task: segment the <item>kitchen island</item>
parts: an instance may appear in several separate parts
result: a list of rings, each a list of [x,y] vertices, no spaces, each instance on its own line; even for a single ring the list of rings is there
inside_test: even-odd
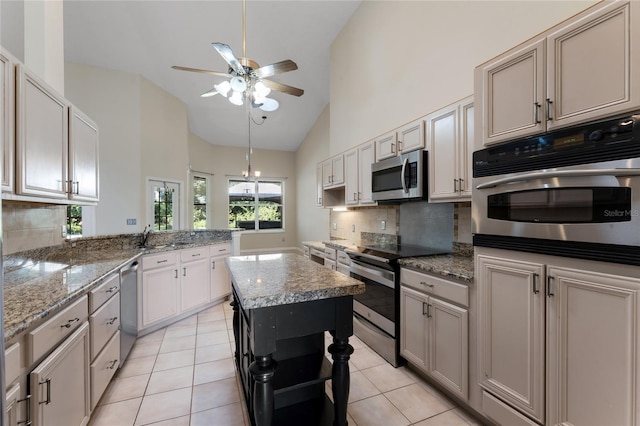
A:
[[[233,324],[236,348],[235,359],[239,373],[251,422],[259,426],[275,424],[325,424],[346,425],[347,405],[350,384],[348,360],[353,351],[347,340],[353,333],[352,311],[353,307],[353,295],[363,293],[366,289],[362,282],[325,268],[299,255],[281,253],[252,256],[229,257],[226,261],[232,282],[234,313]],[[333,360],[332,367],[324,355],[324,331],[329,331],[334,341],[328,348]],[[333,410],[325,392],[324,381],[332,379]]]

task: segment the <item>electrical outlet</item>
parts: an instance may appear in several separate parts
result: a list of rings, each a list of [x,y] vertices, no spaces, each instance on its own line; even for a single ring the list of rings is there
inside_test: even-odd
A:
[[[128,218],[126,221],[127,225],[136,225],[137,221],[135,218]]]
[[[335,223],[332,223],[332,228],[333,230],[337,230],[337,223],[333,222]]]
[[[351,226],[352,232],[355,232],[355,224],[352,224],[352,228]]]
[[[63,238],[67,237],[67,225],[65,224],[64,223],[61,227],[61,237]]]
[[[382,230],[386,230],[386,222],[385,220],[381,220],[380,229]]]

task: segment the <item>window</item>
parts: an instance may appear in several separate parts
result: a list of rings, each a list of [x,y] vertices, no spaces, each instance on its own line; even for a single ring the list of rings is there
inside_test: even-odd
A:
[[[207,224],[207,178],[199,176],[193,176],[193,225],[193,229],[207,229]]]
[[[82,207],[77,205],[67,205],[67,235],[72,236],[82,236]]]
[[[179,229],[180,184],[173,182],[169,182],[153,180],[149,180],[149,186],[151,194],[153,225],[152,229],[156,231],[165,230],[170,230]]]
[[[228,184],[229,206],[229,227],[258,230],[277,229],[283,229],[283,193],[284,181],[275,179],[266,179],[253,182],[242,179],[230,179]]]

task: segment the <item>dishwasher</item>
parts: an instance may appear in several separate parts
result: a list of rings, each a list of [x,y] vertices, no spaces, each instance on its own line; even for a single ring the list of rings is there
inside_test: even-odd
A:
[[[138,261],[134,261],[129,264],[120,270],[121,291],[120,304],[120,366],[123,365],[137,337],[138,332],[137,321],[137,279]]]

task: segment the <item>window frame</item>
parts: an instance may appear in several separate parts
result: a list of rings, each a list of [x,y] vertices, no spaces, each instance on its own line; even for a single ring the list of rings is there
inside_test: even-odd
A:
[[[286,228],[286,220],[285,208],[286,204],[285,189],[285,178],[274,178],[264,177],[248,180],[241,176],[228,176],[227,181],[227,222],[229,225],[229,208],[231,205],[229,198],[229,190],[231,182],[251,182],[255,184],[254,197],[254,229],[245,229],[243,233],[284,233]],[[259,186],[259,183],[269,183],[271,182],[280,184],[281,192],[281,202],[279,205],[281,209],[281,227],[277,228],[259,228],[260,221],[258,213],[259,209],[259,201],[260,199],[258,190]]]
[[[192,229],[196,229],[194,221],[195,207],[195,199],[194,182],[196,178],[205,180],[206,189],[205,194],[205,206],[206,224],[205,228],[196,228],[199,229],[211,229],[212,225],[212,217],[213,211],[211,203],[212,199],[212,192],[211,191],[212,181],[211,177],[203,173],[196,172],[192,172],[190,182],[190,208],[191,212],[190,217],[190,224]]]

